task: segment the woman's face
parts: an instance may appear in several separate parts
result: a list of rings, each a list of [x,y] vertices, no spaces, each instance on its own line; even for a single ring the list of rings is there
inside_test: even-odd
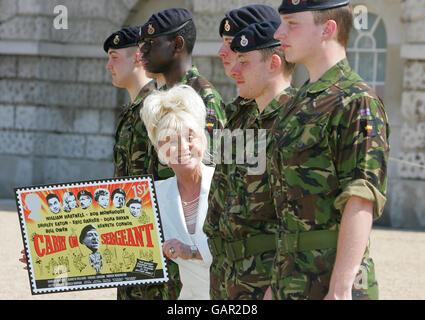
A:
[[[203,144],[202,139],[195,134],[193,130],[185,126],[184,126],[180,134],[176,134],[168,135],[165,140],[161,141],[159,145],[159,153],[161,153],[162,157],[166,159],[167,164],[172,168],[175,173],[180,172],[185,172],[194,170],[198,168],[202,160],[203,150]]]
[[[109,196],[107,195],[100,195],[98,199],[98,201],[99,205],[103,207],[104,208],[106,208],[108,206],[109,202]]]
[[[78,206],[76,199],[74,195],[70,195],[67,202],[68,202],[69,207],[72,208],[77,208]]]

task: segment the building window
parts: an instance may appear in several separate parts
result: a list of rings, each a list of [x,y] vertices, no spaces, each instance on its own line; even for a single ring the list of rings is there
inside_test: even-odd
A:
[[[347,51],[347,57],[351,67],[370,85],[382,99],[384,95],[385,75],[386,65],[387,43],[387,37],[384,23],[382,18],[372,13],[368,13],[368,28],[360,30],[353,29],[350,35]]]

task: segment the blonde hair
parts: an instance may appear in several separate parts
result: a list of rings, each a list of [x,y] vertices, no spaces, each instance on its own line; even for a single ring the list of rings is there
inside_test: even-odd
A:
[[[155,148],[159,149],[159,142],[164,141],[169,136],[178,135],[182,134],[184,126],[192,130],[196,137],[200,138],[202,144],[201,148],[203,157],[206,155],[208,140],[205,132],[206,120],[206,110],[205,105],[202,99],[193,88],[187,85],[179,84],[166,91],[156,91],[150,94],[145,100],[140,115],[146,127],[150,139]],[[158,156],[160,161],[165,162],[163,155],[159,151]]]

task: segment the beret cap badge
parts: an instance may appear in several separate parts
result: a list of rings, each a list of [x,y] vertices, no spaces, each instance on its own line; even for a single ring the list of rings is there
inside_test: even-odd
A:
[[[229,32],[231,28],[231,27],[228,20],[226,20],[224,27],[225,31]]]
[[[241,38],[240,42],[241,46],[245,47],[247,46],[249,42],[247,38],[246,39],[245,35],[242,35]]]
[[[148,29],[148,34],[151,35],[155,33],[155,30],[152,26],[152,24],[149,24]]]
[[[300,0],[292,0],[292,4],[294,5],[298,5],[300,2]]]
[[[120,41],[120,39],[119,35],[116,35],[113,40],[113,42],[116,46]]]

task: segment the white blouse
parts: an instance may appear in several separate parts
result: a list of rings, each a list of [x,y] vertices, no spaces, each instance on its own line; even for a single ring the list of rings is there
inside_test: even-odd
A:
[[[214,168],[206,166],[201,163],[202,171],[201,187],[198,208],[198,212],[195,233],[191,235],[187,229],[176,177],[172,177],[165,180],[155,181],[155,185],[160,213],[161,220],[165,241],[173,239],[176,239],[189,246],[196,245],[203,259],[204,260],[192,259],[185,260],[180,257],[172,260],[178,264],[180,277],[182,284],[182,289],[180,293],[179,300],[189,300],[193,299],[202,300],[210,300],[209,287],[210,283],[209,276],[209,269],[212,262],[212,256],[209,250],[206,234],[202,231],[208,208],[208,198],[211,181],[214,173]]]

